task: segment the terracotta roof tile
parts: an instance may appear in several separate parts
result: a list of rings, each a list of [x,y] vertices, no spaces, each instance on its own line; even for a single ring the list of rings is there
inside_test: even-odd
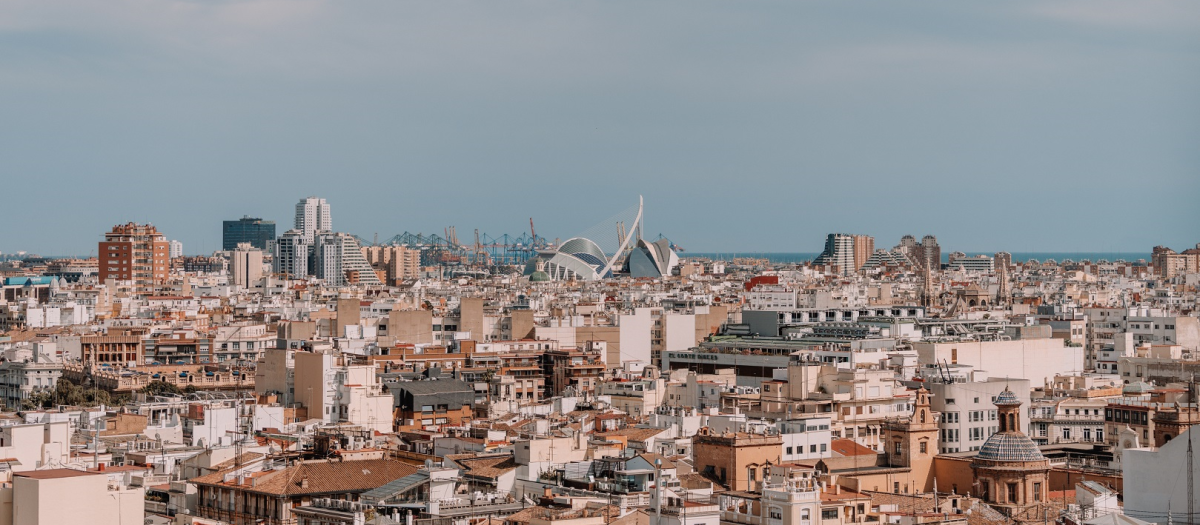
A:
[[[220,472],[194,478],[191,482],[197,484],[236,487],[246,491],[280,496],[355,493],[363,492],[415,473],[419,467],[398,461],[379,459],[351,461],[308,461],[279,470],[264,472],[252,482],[247,482],[239,486],[235,480],[223,481],[224,473]]]

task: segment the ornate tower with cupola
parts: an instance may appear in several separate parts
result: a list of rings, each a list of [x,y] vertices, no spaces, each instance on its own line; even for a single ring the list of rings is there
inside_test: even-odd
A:
[[[929,401],[930,392],[922,387],[915,394],[913,411],[908,417],[885,422],[883,440],[889,465],[895,467],[911,468],[911,478],[906,492],[927,492],[933,489],[932,470],[933,460],[938,448],[938,436],[939,430],[935,413],[931,411]]]

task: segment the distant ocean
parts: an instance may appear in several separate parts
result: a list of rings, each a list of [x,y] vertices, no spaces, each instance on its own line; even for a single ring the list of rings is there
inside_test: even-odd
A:
[[[1075,261],[1089,260],[1094,262],[1104,259],[1110,261],[1123,260],[1131,262],[1135,262],[1140,259],[1148,262],[1152,256],[1148,253],[1122,252],[1012,252],[1014,262],[1024,262],[1030,259],[1041,261],[1052,259],[1059,262],[1068,259]],[[819,256],[819,252],[814,253],[798,252],[731,252],[717,253],[683,252],[681,257],[697,257],[728,261],[737,258],[755,258],[766,259],[772,263],[779,264],[795,264],[811,261]],[[988,253],[980,252],[963,252],[969,255],[994,255],[995,252]],[[943,263],[948,263],[948,256],[950,252],[943,251],[942,256]]]

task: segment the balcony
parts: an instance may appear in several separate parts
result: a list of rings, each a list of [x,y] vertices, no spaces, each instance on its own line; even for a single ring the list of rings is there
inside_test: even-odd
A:
[[[721,511],[717,504],[703,501],[683,501],[681,505],[664,506],[661,510],[663,514],[669,515],[682,516],[691,515],[694,517],[706,514],[716,514]]]
[[[508,515],[523,509],[525,505],[520,501],[510,501],[504,496],[495,495],[499,498],[490,503],[485,500],[478,500],[474,503],[468,500],[457,499],[451,500],[444,500],[437,503],[436,510],[432,509],[430,513],[439,517],[453,517],[499,515]]]

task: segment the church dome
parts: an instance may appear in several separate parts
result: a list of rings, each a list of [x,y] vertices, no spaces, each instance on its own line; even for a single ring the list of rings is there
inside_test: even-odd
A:
[[[1141,394],[1149,392],[1153,390],[1153,386],[1145,382],[1138,381],[1138,382],[1131,383],[1123,387],[1123,394]]]
[[[546,282],[551,281],[551,276],[546,272],[541,270],[537,270],[530,274],[529,278],[530,282]]]
[[[982,446],[976,458],[982,460],[1004,462],[1018,462],[1041,461],[1045,459],[1035,443],[1022,433],[994,433]]]
[[[1018,406],[1022,404],[1015,394],[1007,388],[999,394],[994,401],[994,405],[998,407],[1007,406]]]

